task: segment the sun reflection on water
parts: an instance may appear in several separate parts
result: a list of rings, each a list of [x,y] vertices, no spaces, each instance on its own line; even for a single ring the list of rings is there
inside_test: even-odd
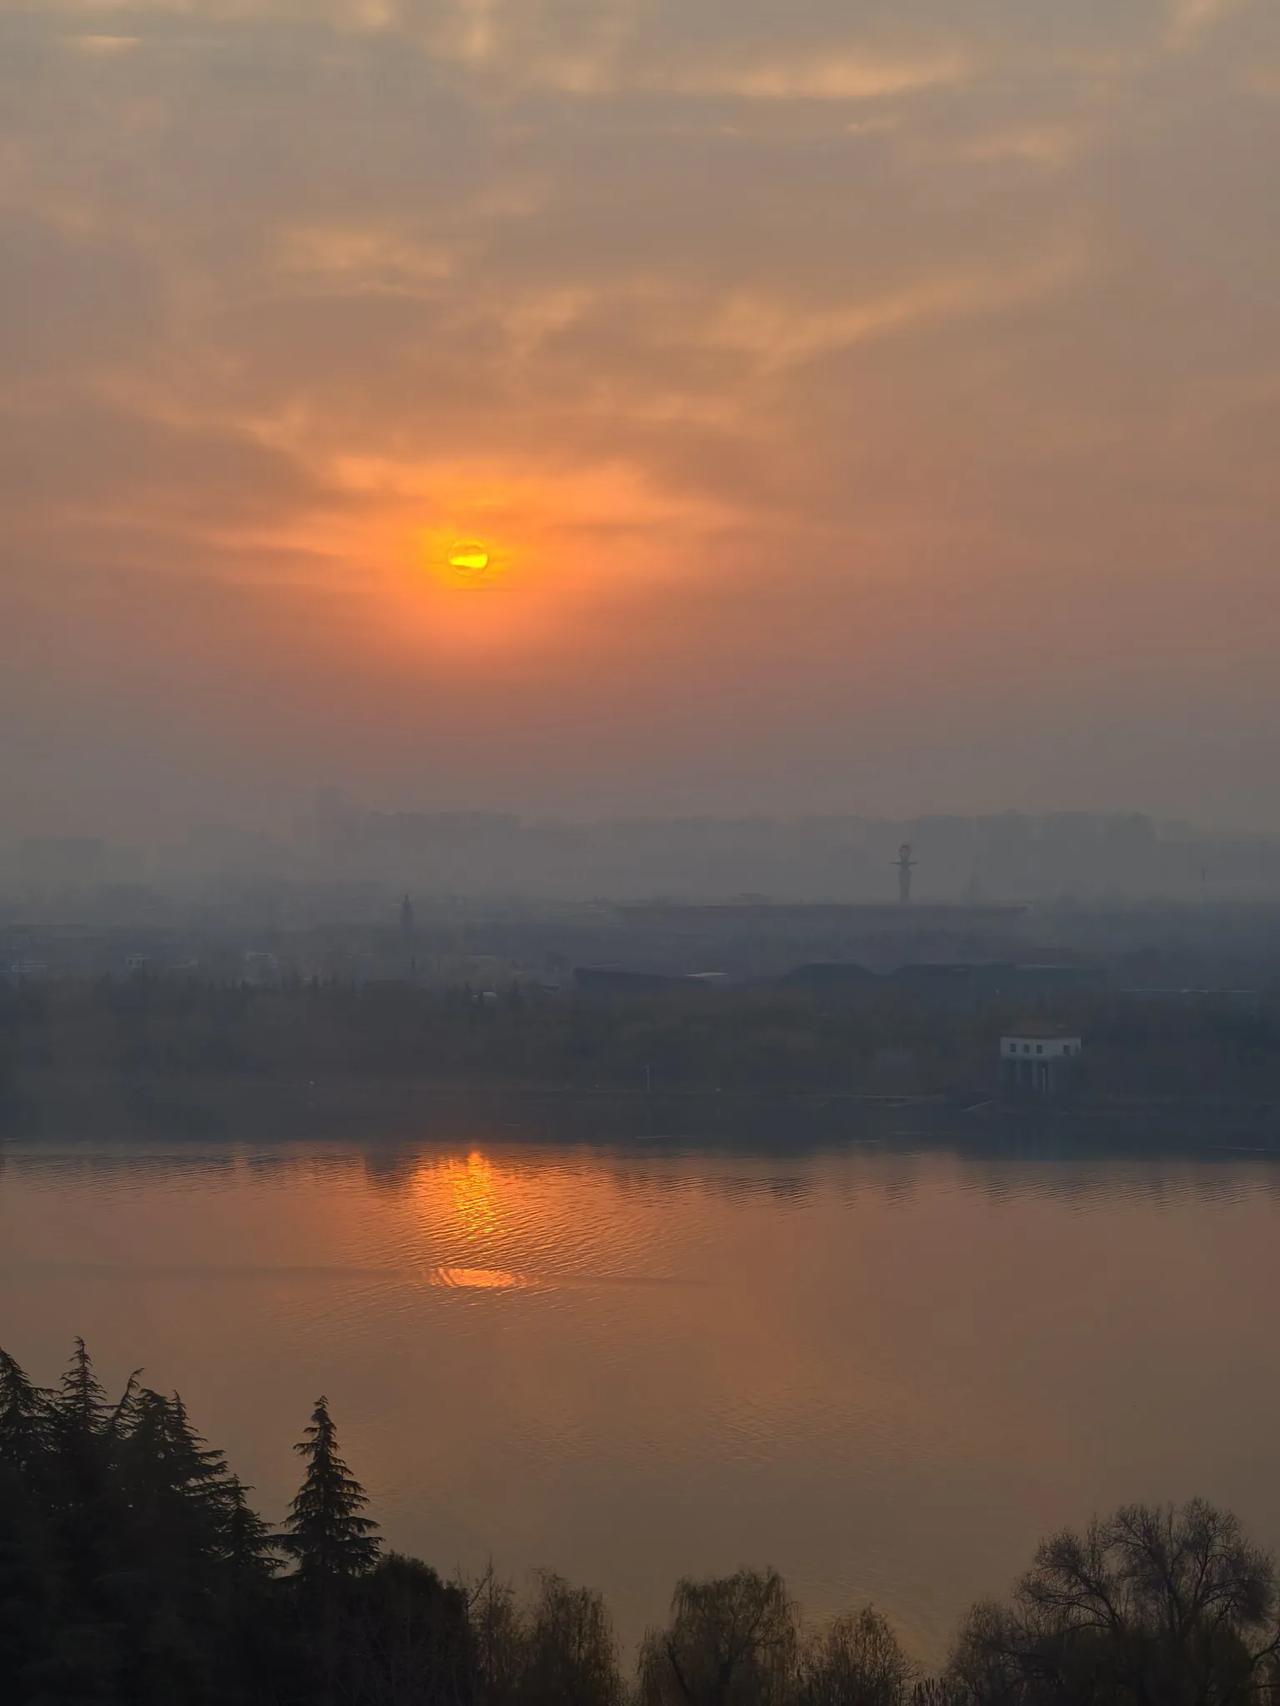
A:
[[[451,1159],[429,1170],[425,1182],[429,1186],[442,1183],[454,1230],[469,1244],[489,1243],[499,1236],[501,1230],[498,1197],[498,1176],[490,1160],[478,1151],[472,1150],[464,1160]]]
[[[533,1282],[526,1276],[496,1269],[452,1267],[438,1267],[429,1271],[426,1277],[429,1285],[446,1289],[469,1290],[501,1290],[526,1289]]]

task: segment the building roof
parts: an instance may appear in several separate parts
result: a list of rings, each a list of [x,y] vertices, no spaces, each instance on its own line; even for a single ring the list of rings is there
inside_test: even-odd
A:
[[[1042,1041],[1059,1040],[1076,1040],[1081,1035],[1078,1027],[1065,1026],[1050,1021],[1030,1019],[1025,1019],[1016,1022],[1002,1030],[1002,1037]]]

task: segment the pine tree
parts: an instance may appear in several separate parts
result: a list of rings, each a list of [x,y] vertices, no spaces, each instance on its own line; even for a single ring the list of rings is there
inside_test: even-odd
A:
[[[319,1588],[365,1574],[376,1564],[380,1543],[375,1534],[377,1524],[361,1515],[369,1500],[338,1451],[336,1432],[325,1397],[318,1398],[304,1439],[293,1448],[308,1463],[303,1483],[292,1504],[281,1546],[297,1560],[299,1579],[305,1588]]]
[[[50,1448],[50,1394],[35,1386],[12,1356],[0,1348],[0,1460],[9,1463],[24,1475],[30,1475]]]
[[[130,1398],[127,1429],[118,1446],[121,1480],[130,1513],[129,1526],[141,1557],[163,1573],[167,1590],[182,1584],[192,1587],[205,1581],[219,1560],[229,1478],[223,1453],[209,1449],[192,1428],[181,1401],[141,1387]]]
[[[6,1678],[18,1675],[41,1652],[47,1641],[56,1594],[55,1554],[45,1505],[53,1465],[49,1419],[49,1395],[34,1385],[14,1358],[0,1349],[0,1695]]]
[[[104,1389],[97,1378],[83,1338],[77,1336],[71,1362],[61,1379],[59,1391],[54,1406],[58,1431],[65,1437],[87,1438],[104,1432],[108,1421],[109,1407]]]
[[[273,1555],[274,1540],[269,1527],[247,1502],[248,1489],[234,1475],[228,1479],[223,1495],[220,1534],[220,1556],[237,1588],[250,1588],[268,1580],[279,1566]]]
[[[176,1393],[164,1403],[164,1445],[174,1484],[184,1495],[212,1513],[221,1514],[233,1479],[229,1474],[224,1453],[208,1445],[192,1426],[181,1396]]]

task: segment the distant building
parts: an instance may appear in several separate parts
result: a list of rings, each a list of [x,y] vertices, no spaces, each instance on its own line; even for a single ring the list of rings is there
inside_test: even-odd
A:
[[[1047,1098],[1058,1097],[1069,1093],[1079,1081],[1082,1058],[1082,1038],[1078,1033],[1041,1021],[1030,1021],[1014,1026],[1002,1035],[1000,1041],[1000,1069],[1001,1087],[1007,1094]]]
[[[889,974],[888,981],[920,999],[941,1005],[974,1006],[1005,1001],[1036,1003],[1065,995],[1076,996],[1099,993],[1107,987],[1106,971],[1098,965],[953,961],[904,964]]]
[[[283,981],[283,969],[281,961],[275,953],[255,950],[246,952],[242,955],[240,978],[241,985],[257,988],[279,988]]]
[[[575,966],[573,975],[576,988],[585,993],[605,995],[642,995],[717,988],[729,981],[723,974],[712,972],[677,974],[607,965]]]
[[[877,972],[857,962],[849,961],[816,961],[798,965],[786,973],[778,980],[782,985],[816,993],[831,994],[861,993],[879,988],[884,981]]]
[[[1109,982],[1106,967],[1096,963],[1070,963],[1020,962],[1012,968],[1011,993],[1025,998],[1040,999],[1057,995],[1096,995],[1106,990]]]
[[[1194,987],[1190,988],[1139,987],[1122,989],[1119,995],[1128,999],[1147,1002],[1210,1008],[1217,1010],[1258,1011],[1262,1002],[1262,990],[1243,988]]]
[[[6,980],[15,987],[24,983],[44,981],[49,977],[49,968],[44,962],[29,958],[19,958],[10,962],[6,969]]]

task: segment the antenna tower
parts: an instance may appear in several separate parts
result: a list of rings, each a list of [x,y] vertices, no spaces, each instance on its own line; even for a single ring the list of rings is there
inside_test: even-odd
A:
[[[910,843],[902,843],[899,849],[898,857],[894,862],[894,868],[898,871],[899,891],[899,903],[904,904],[910,903],[911,893],[912,874],[917,862],[912,859],[912,847]]]

